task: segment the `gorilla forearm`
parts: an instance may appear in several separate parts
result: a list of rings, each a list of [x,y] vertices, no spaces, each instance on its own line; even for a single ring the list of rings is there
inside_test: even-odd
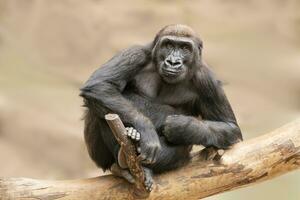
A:
[[[191,147],[193,146],[187,145],[173,145],[169,143],[168,142],[164,136],[160,136],[161,147],[161,151],[158,153],[156,162],[154,164],[146,165],[148,167],[152,169],[155,173],[159,173],[163,172],[167,170],[175,169],[187,163],[190,159],[190,152],[192,148]]]
[[[181,112],[173,107],[165,104],[163,104],[156,102],[152,102],[151,100],[136,94],[128,93],[130,94],[124,94],[124,97],[130,101],[134,106],[140,112],[149,119],[150,119],[152,123],[155,127],[159,134],[160,134],[161,130],[166,119],[169,115],[181,114]],[[123,122],[126,123],[126,121]]]
[[[204,147],[214,146],[218,148],[226,149],[226,148],[242,139],[240,130],[238,126],[234,123],[213,121],[203,120],[199,120],[194,117],[187,116],[181,115],[173,115],[168,117],[165,123],[164,130],[164,134],[168,141],[174,144],[189,145],[196,144],[206,146]]]

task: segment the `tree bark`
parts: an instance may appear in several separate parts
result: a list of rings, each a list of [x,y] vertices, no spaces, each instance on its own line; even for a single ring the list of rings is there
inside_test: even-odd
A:
[[[228,191],[270,179],[296,169],[300,169],[300,119],[299,119],[268,134],[246,141],[237,144],[229,150],[226,151],[219,161],[203,161],[202,158],[196,155],[188,165],[178,170],[155,176],[155,181],[156,185],[148,199],[197,199]],[[0,199],[6,200],[9,199],[61,199],[59,200],[76,199],[133,199],[132,193],[133,187],[121,179],[109,175],[100,177],[78,180],[56,181],[37,180],[22,178],[0,178]]]

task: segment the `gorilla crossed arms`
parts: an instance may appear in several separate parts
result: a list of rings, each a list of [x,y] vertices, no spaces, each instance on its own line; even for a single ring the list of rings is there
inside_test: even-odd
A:
[[[142,46],[134,46],[124,50],[117,54],[93,73],[89,79],[81,89],[80,96],[84,97],[84,103],[86,107],[84,135],[90,157],[94,160],[96,164],[104,170],[118,169],[119,174],[130,182],[134,181],[132,176],[126,168],[126,163],[119,145],[113,135],[104,117],[107,113],[115,113],[119,115],[127,128],[127,136],[135,142],[142,161],[146,176],[145,185],[148,190],[152,190],[152,172],[158,173],[177,168],[185,164],[190,158],[191,145],[202,145],[206,147],[225,149],[242,140],[242,135],[231,107],[225,95],[221,85],[202,58],[202,41],[189,26],[181,25],[169,25],[160,30],[152,42]]]

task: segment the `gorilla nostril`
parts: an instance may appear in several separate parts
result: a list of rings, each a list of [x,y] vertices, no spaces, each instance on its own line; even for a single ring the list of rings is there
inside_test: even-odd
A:
[[[166,64],[170,66],[174,65],[173,64],[171,60],[166,60]]]

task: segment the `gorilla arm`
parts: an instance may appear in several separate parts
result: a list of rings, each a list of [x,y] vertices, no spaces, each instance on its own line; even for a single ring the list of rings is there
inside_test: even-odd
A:
[[[85,98],[87,101],[92,100],[96,100],[96,103],[107,108],[107,112],[112,112],[118,114],[123,121],[130,124],[142,134],[140,143],[142,151],[140,156],[145,159],[144,162],[149,163],[154,162],[155,156],[160,146],[159,139],[152,122],[135,108],[131,103],[131,102],[122,96],[122,92],[126,86],[127,82],[151,61],[151,49],[147,46],[136,46],[127,49],[119,53],[97,70],[93,74],[81,89],[81,96]],[[105,113],[99,113],[99,116],[104,118]]]
[[[194,106],[194,108],[201,117],[202,121],[194,117],[181,115],[172,115],[167,117],[164,128],[164,134],[169,142],[176,144],[198,144],[207,147],[213,146],[218,148],[225,149],[237,142],[242,140],[242,137],[240,129],[237,123],[233,112],[219,81],[215,79],[214,75],[210,71],[207,66],[203,65],[196,74],[194,78],[194,83],[197,89],[198,97]]]

